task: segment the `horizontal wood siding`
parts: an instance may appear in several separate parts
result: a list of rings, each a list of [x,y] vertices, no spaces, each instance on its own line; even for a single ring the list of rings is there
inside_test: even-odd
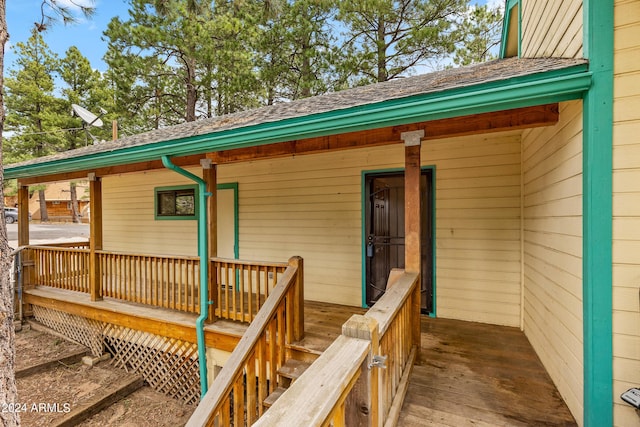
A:
[[[174,172],[163,170],[140,173],[103,177],[103,222],[104,250],[137,254],[197,256],[197,220],[154,220],[154,187],[190,185],[194,183]],[[194,169],[192,171],[201,175],[201,171]]]
[[[527,57],[583,57],[582,44],[583,13],[581,0],[543,1],[523,0],[522,23],[522,56]]]
[[[520,136],[517,132],[423,142],[422,163],[436,165],[436,280],[437,316],[465,320],[516,326],[520,323]]]
[[[218,168],[220,180],[239,182],[240,259],[280,260],[294,254],[305,259],[305,297],[309,299],[360,306],[362,295],[362,171],[378,171],[404,167],[404,148],[399,145],[225,165]],[[436,166],[437,252],[437,307],[439,316],[519,326],[520,278],[519,238],[520,218],[519,176],[520,146],[518,133],[504,133],[481,137],[468,137],[424,142],[423,147],[423,164]]]
[[[640,82],[640,2],[631,0],[616,0],[615,5],[615,36],[614,89],[613,206],[613,332],[614,424],[618,426],[640,426],[640,418],[632,408],[619,399],[620,394],[629,388],[640,386],[640,307],[639,303],[640,269]]]
[[[523,136],[523,158],[524,264],[524,331],[549,373],[575,418],[580,423],[583,417],[583,333],[582,310],[582,104],[578,100],[560,105],[560,121],[556,126],[524,131]]]

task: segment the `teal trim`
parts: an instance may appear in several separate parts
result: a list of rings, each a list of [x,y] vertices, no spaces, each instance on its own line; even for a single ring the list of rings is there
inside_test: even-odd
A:
[[[445,118],[551,103],[581,98],[592,82],[587,65],[579,65],[558,70],[537,73],[505,80],[494,81],[446,91],[431,93],[327,112],[228,130],[186,138],[130,147],[70,158],[44,161],[40,163],[5,166],[5,179],[34,177],[155,160],[165,155],[182,156],[315,137]]]
[[[182,186],[160,187],[154,188],[154,220],[198,220],[199,205],[198,186],[196,185],[184,185]],[[171,216],[167,215],[159,215],[158,210],[158,193],[168,191],[185,190],[188,189],[194,189],[194,215]]]
[[[388,168],[390,169],[368,170],[361,171],[361,225],[362,245],[361,268],[361,306],[364,308],[369,308],[366,302],[366,211],[367,207],[366,186],[366,175],[404,172],[405,168]],[[435,186],[436,178],[435,174],[436,170],[436,165],[428,165],[426,166],[421,166],[421,171],[427,170],[431,170],[431,176],[432,184],[430,197],[432,210],[431,212],[432,234],[432,276],[433,298],[432,304],[433,310],[429,315],[431,317],[436,317],[436,244],[436,205]]]
[[[198,251],[200,263],[200,314],[196,321],[196,333],[198,352],[199,367],[201,390],[201,400],[208,391],[208,383],[205,336],[204,333],[204,322],[208,316],[209,301],[208,286],[204,285],[208,283],[209,258],[208,253],[208,216],[207,209],[200,209],[198,217]],[[207,206],[207,197],[213,195],[206,191],[206,182],[201,178],[196,175],[173,164],[168,156],[162,156],[162,162],[165,167],[196,182],[199,188],[199,197],[201,206]]]
[[[226,190],[231,189],[234,193],[234,258],[239,260],[239,203],[238,192],[239,186],[237,182],[231,183],[223,183],[217,185],[217,190]]]
[[[522,54],[521,50],[522,32],[522,0],[507,0],[503,20],[503,24],[501,42],[499,57],[504,59],[506,56],[506,52],[508,36],[511,29],[510,24],[511,18],[513,13],[513,9],[517,7],[518,18],[517,19],[517,54],[520,58]]]
[[[431,191],[431,200],[432,244],[432,285],[433,297],[432,303],[433,311],[429,313],[429,317],[436,318],[437,316],[436,294],[437,290],[436,281],[436,273],[437,269],[436,262],[436,193],[436,165],[422,166],[422,170],[431,169],[431,178],[432,182]]]
[[[593,74],[593,85],[584,98],[583,111],[583,309],[584,381],[584,426],[613,426],[613,383],[612,280],[612,196],[613,102],[614,20],[614,0],[585,0],[583,4],[584,14],[584,52],[590,62],[590,69]]]

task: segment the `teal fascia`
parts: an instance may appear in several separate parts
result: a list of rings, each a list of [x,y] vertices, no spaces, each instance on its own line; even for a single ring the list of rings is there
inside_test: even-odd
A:
[[[613,426],[613,378],[612,283],[612,223],[613,123],[614,0],[585,0],[583,5],[584,15],[584,52],[590,63],[590,69],[593,74],[593,85],[584,97],[583,116],[583,320],[584,384],[584,426]]]
[[[508,36],[510,28],[509,26],[514,7],[517,6],[518,20],[517,18],[518,26],[517,30],[518,32],[518,57],[521,57],[521,47],[522,15],[522,0],[507,0],[503,20],[503,25],[501,37],[500,53],[499,58],[505,58],[506,54],[506,49]]]
[[[568,68],[497,81],[436,93],[432,93],[328,112],[250,126],[186,138],[124,148],[112,151],[27,165],[7,166],[5,170],[5,179],[26,178],[156,160],[165,155],[176,156],[186,156],[221,150],[226,150],[314,137],[323,136],[453,117],[552,103],[581,98],[591,84],[591,76],[586,65],[579,65]]]

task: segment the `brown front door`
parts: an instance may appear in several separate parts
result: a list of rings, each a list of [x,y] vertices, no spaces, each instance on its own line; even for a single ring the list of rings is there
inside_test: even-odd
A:
[[[366,191],[364,195],[367,199],[365,217],[366,283],[366,304],[371,307],[385,292],[388,275],[392,268],[404,268],[404,250],[405,229],[404,218],[404,172],[395,172],[393,173],[383,173],[367,174],[365,178]],[[433,313],[432,248],[432,170],[423,170],[421,178],[422,196],[422,286],[421,290],[422,296],[421,308],[424,313]]]

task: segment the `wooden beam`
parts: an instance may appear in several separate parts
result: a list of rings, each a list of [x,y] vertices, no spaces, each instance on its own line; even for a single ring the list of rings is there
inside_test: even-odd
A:
[[[218,222],[217,217],[218,202],[217,195],[217,164],[212,164],[207,168],[203,168],[203,178],[206,183],[206,190],[213,195],[208,198],[207,208],[208,210],[208,249],[209,257],[217,257]],[[212,297],[216,290],[214,284],[216,279],[212,277],[216,271],[210,268],[208,271],[207,283],[209,287],[209,299],[213,301],[213,304],[209,304],[209,309],[207,321],[210,323],[215,321],[215,311],[217,304],[217,298]]]
[[[108,323],[154,334],[169,338],[175,338],[196,344],[195,317],[193,315],[193,324],[189,325],[172,321],[165,318],[155,318],[141,314],[127,313],[115,310],[110,306],[101,306],[108,301],[100,301],[92,303],[86,297],[86,302],[58,299],[35,294],[35,293],[25,292],[24,299],[26,303],[52,309],[86,318]],[[205,328],[205,340],[206,346],[229,352],[233,351],[242,336]]]
[[[30,238],[29,235],[29,187],[25,185],[19,185],[18,190],[18,246],[25,246],[29,245]]]
[[[552,125],[558,122],[559,114],[558,103],[545,105],[453,118],[437,120],[349,133],[277,143],[239,149],[213,152],[206,155],[214,162],[219,164],[306,154],[373,146],[394,144],[401,142],[401,133],[417,130],[426,129],[424,139],[433,139],[529,128]]]
[[[409,145],[405,146],[405,270],[408,272],[421,273],[421,267],[421,181],[420,146],[419,141],[417,145]],[[403,133],[403,136],[410,133]]]
[[[103,246],[102,207],[102,188],[100,178],[94,178],[90,183],[90,237],[89,241],[90,253],[90,258],[89,262],[90,274],[89,278],[91,298],[92,301],[97,301],[102,299],[102,276],[100,266],[98,250],[101,250]]]

